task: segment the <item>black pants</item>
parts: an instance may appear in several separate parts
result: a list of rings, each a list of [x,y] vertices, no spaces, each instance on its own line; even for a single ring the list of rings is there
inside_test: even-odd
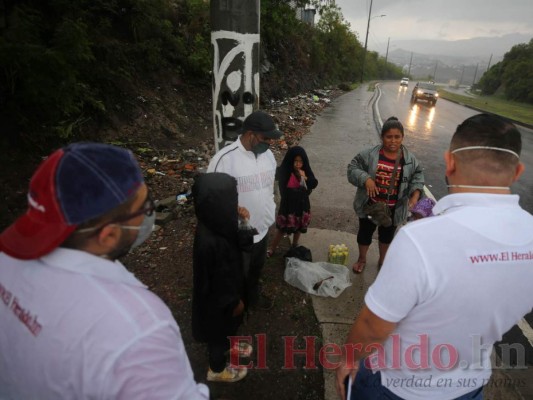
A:
[[[243,264],[245,280],[245,294],[248,307],[253,307],[257,304],[261,290],[259,283],[261,272],[266,261],[267,241],[267,234],[260,242],[256,243],[252,246],[251,252],[243,252]]]
[[[227,354],[230,349],[230,341],[227,337],[237,335],[237,330],[242,322],[242,315],[237,317],[233,317],[227,321],[227,326],[224,330],[228,333],[228,336],[222,336],[217,338],[211,338],[208,342],[208,352],[209,366],[212,371],[217,372],[223,371],[226,366],[227,360]]]

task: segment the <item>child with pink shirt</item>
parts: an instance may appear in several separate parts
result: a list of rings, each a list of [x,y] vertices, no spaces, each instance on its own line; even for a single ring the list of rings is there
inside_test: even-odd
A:
[[[274,254],[283,234],[293,234],[293,239],[290,246],[297,247],[299,238],[302,233],[306,233],[311,217],[309,196],[313,189],[317,188],[318,182],[310,166],[308,157],[304,149],[299,146],[294,146],[288,150],[281,164],[277,169],[276,173],[281,197],[280,204],[276,221],[276,232],[271,245],[267,252],[267,258]]]

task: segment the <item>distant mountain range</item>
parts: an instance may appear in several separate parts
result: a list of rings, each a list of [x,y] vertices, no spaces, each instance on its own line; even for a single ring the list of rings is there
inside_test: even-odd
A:
[[[511,50],[513,46],[522,43],[528,43],[533,37],[520,34],[510,34],[500,37],[483,37],[465,40],[452,41],[436,40],[405,40],[395,41],[389,49],[388,61],[403,67],[406,74],[410,70],[410,75],[416,78],[426,78],[430,75],[436,77],[437,82],[446,83],[451,80],[455,80],[459,83],[471,85],[474,80],[477,82],[489,65],[493,65],[503,59],[504,54]]]

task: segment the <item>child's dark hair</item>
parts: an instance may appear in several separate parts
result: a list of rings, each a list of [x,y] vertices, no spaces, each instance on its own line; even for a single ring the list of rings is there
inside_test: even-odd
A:
[[[399,129],[402,134],[403,137],[404,133],[404,129],[402,124],[398,119],[398,118],[394,116],[390,116],[385,122],[382,127],[381,132],[381,136],[382,136],[387,132],[392,129]]]

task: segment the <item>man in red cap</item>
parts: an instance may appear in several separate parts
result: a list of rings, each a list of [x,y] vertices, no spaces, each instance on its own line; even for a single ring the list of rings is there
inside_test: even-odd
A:
[[[131,152],[114,146],[92,143],[76,143],[52,153],[39,167],[31,179],[28,195],[28,210],[0,235],[0,394],[0,398],[41,399],[107,398],[120,399],[208,399],[207,387],[195,383],[178,326],[167,306],[130,273],[117,259],[148,238],[152,230],[155,216],[154,207],[140,169]]]

